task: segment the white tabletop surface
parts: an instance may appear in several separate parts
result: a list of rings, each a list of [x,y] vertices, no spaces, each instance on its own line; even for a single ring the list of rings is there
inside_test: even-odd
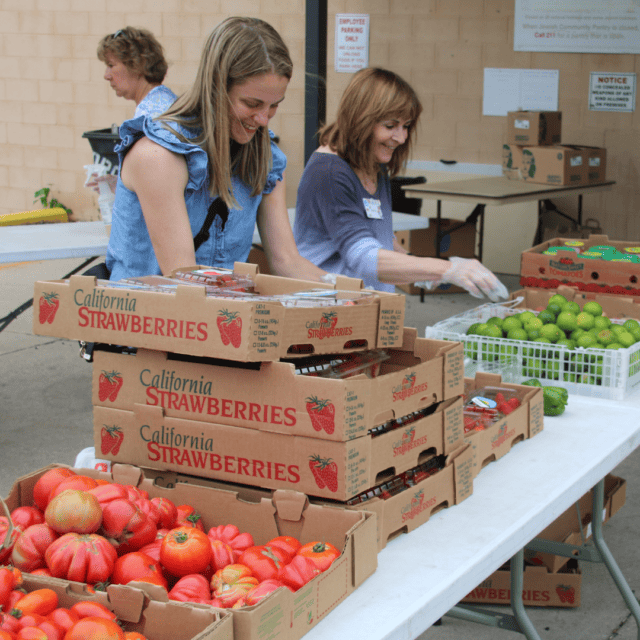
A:
[[[96,222],[84,222],[26,225],[4,226],[0,228],[0,263],[6,263],[68,258],[87,258],[106,254],[108,239],[104,225],[100,220]],[[393,212],[393,230],[408,230],[429,227],[429,219],[425,217]],[[256,227],[253,238],[254,243],[260,244],[260,237]],[[289,216],[292,223],[295,215],[295,209],[289,209]]]
[[[391,541],[378,556],[378,570],[305,636],[305,640],[358,637],[370,640],[413,640],[544,529],[640,445],[640,397],[621,403],[571,395],[566,412],[560,417],[545,417],[543,431],[530,440],[520,442],[503,458],[486,466],[475,479],[473,493],[465,502],[434,514],[424,525]]]

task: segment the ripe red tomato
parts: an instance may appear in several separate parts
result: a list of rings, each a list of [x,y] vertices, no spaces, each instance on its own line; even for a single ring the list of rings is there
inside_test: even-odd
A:
[[[213,540],[209,539],[211,550],[211,562],[214,572],[219,570],[230,564],[234,564],[236,562],[238,555],[229,545],[219,540]]]
[[[63,640],[66,630],[60,625],[48,617],[47,619],[41,623],[37,628],[45,632],[48,640]]]
[[[0,628],[0,640],[15,640],[15,635],[12,633],[6,630]]]
[[[284,587],[292,591],[292,589],[278,580],[274,579],[268,579],[270,580],[263,581],[248,592],[242,600],[242,604],[235,603],[240,606],[252,606],[257,604],[280,587]]]
[[[248,591],[255,587],[258,583],[257,577],[253,576],[251,570],[248,566],[240,564],[232,564],[216,572],[211,580],[211,589],[216,601],[215,606],[219,606],[225,608],[230,608],[238,601],[244,597]]]
[[[161,518],[161,514],[159,508],[147,498],[140,498],[134,501],[134,502],[154,523],[158,528]]]
[[[39,508],[32,506],[21,506],[12,510],[10,515],[15,527],[20,528],[23,530],[34,524],[39,524],[44,522],[44,513]]]
[[[209,603],[211,599],[211,590],[209,582],[202,574],[188,574],[179,579],[168,594],[169,599],[184,602]]]
[[[120,555],[137,550],[155,540],[157,528],[151,519],[136,505],[128,499],[115,499],[104,505],[102,527],[100,531],[117,549]]]
[[[276,578],[281,569],[289,560],[288,554],[278,547],[273,547],[265,545],[251,547],[244,551],[238,560],[238,563],[248,566],[255,577],[261,582],[268,579]]]
[[[105,606],[98,602],[88,601],[80,601],[70,607],[70,611],[79,617],[80,619],[88,617],[96,618],[100,618],[112,621],[118,620],[116,614]]]
[[[35,613],[46,616],[58,607],[58,596],[56,592],[51,589],[45,588],[40,588],[32,591],[28,593],[15,603],[13,610],[19,610],[22,614]]]
[[[75,471],[62,467],[60,468],[54,468],[47,471],[37,480],[33,490],[33,497],[35,505],[44,513],[47,505],[52,491],[65,479],[76,475]]]
[[[125,640],[147,640],[146,636],[145,636],[139,632],[135,631],[129,631],[125,632]]]
[[[282,568],[278,575],[278,579],[295,591],[299,589],[321,572],[312,559],[304,556],[296,555],[291,561]]]
[[[45,553],[45,562],[54,577],[92,584],[106,581],[111,574],[117,557],[117,552],[107,539],[96,534],[85,534],[67,533],[60,537],[49,546]]]
[[[166,588],[167,582],[163,575],[160,563],[144,553],[138,551],[125,554],[116,560],[110,581],[114,584],[127,584],[132,581],[143,581],[150,577],[156,579],[155,584],[160,584]]]
[[[102,509],[98,500],[94,495],[82,490],[66,489],[55,495],[51,498],[45,512],[45,522],[55,531],[60,534],[71,532],[83,534],[96,532],[102,521]]]
[[[325,571],[341,553],[337,548],[330,543],[326,542],[320,542],[316,541],[303,544],[296,554],[312,559],[321,571]]]
[[[124,485],[116,483],[109,483],[105,484],[100,484],[87,492],[95,496],[102,507],[109,502],[116,499],[128,499],[129,493]]]
[[[40,629],[36,626],[28,626],[20,629],[15,636],[15,640],[48,640],[48,637],[45,631]]]
[[[220,540],[230,546],[235,552],[235,560],[236,562],[242,552],[248,548],[255,545],[252,535],[247,532],[241,533],[236,525],[221,525],[219,526],[210,528],[206,535],[212,540]]]
[[[21,530],[10,526],[9,519],[5,516],[0,516],[0,566],[8,563],[11,556],[12,550],[15,543],[20,535]]]
[[[68,489],[87,491],[98,486],[96,481],[90,477],[76,474],[75,476],[64,479],[53,489],[49,497],[49,502],[56,496]]]
[[[184,504],[176,507],[177,511],[177,515],[175,525],[175,527],[184,526],[189,526],[204,531],[204,527],[201,515],[190,505]]]
[[[158,526],[162,528],[173,529],[176,525],[176,521],[178,514],[176,506],[171,500],[163,497],[155,497],[150,500],[158,509],[161,515],[160,521]]]
[[[207,568],[211,559],[211,548],[209,539],[204,532],[199,529],[186,526],[181,526],[170,531],[162,541],[160,552],[160,560],[163,566],[173,575],[179,577],[194,573],[201,573]]]
[[[278,547],[287,553],[290,561],[294,557],[301,546],[300,540],[292,536],[288,536],[278,536],[274,538],[267,543],[267,546]]]
[[[80,618],[80,616],[66,607],[57,608],[49,614],[48,619],[58,624],[62,628],[67,632]]]
[[[26,530],[21,533],[13,548],[11,558],[11,563],[16,567],[24,571],[31,572],[45,566],[44,554],[49,545],[58,538],[58,534],[45,523],[30,525]]]
[[[125,640],[125,633],[115,621],[97,617],[86,617],[78,621],[64,636],[64,640]]]

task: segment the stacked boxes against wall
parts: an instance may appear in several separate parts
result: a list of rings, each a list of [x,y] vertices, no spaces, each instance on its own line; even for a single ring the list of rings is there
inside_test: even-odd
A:
[[[562,113],[558,111],[517,111],[508,113],[508,129],[507,142],[503,146],[503,176],[535,183],[565,186],[580,186],[604,182],[606,178],[606,149],[577,144],[561,144],[561,135]]]

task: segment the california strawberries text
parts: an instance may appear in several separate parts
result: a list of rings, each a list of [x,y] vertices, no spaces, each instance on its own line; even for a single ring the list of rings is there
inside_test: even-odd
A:
[[[85,295],[83,289],[77,289],[74,295],[74,301],[78,306],[79,326],[112,331],[148,334],[171,338],[175,338],[204,341],[208,338],[207,323],[149,316],[143,316],[135,314],[136,298],[130,298],[128,292],[125,297],[110,295],[103,290],[95,289]]]
[[[155,430],[148,425],[141,425],[140,436],[147,443],[148,457],[149,461],[194,469],[205,469],[219,473],[282,481],[295,484],[300,482],[299,466],[284,463],[237,457],[232,455],[217,453],[215,449],[215,439],[203,436],[178,434],[173,427],[168,430],[163,426]]]
[[[398,387],[392,391],[392,397],[394,402],[404,400],[418,393],[426,392],[428,388],[428,383],[423,383],[409,388],[404,388]]]

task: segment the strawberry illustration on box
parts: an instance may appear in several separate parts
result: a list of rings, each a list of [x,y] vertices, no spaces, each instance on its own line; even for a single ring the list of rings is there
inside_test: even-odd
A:
[[[323,325],[328,325],[327,329],[328,328],[334,328],[337,323],[338,318],[336,311],[329,311],[323,313],[320,322]]]
[[[560,598],[560,602],[572,604],[575,603],[575,590],[573,587],[565,585],[558,585],[556,588],[556,592]]]
[[[241,344],[242,319],[239,316],[238,312],[232,312],[226,309],[221,309],[216,320],[222,341],[225,346],[230,344],[235,348],[239,348]]]
[[[309,466],[317,485],[320,489],[327,488],[332,492],[336,492],[338,488],[338,469],[336,463],[329,458],[323,458],[316,454],[310,457]]]
[[[402,389],[410,389],[414,387],[415,386],[416,378],[416,374],[417,373],[413,372],[412,373],[405,375],[405,376],[402,382]]]
[[[45,292],[39,299],[39,320],[40,324],[53,323],[57,311],[59,307],[59,294],[52,292]]]
[[[103,370],[99,377],[99,387],[98,392],[99,400],[102,402],[108,399],[113,403],[116,399],[119,391],[123,384],[123,379],[120,373],[116,371],[112,371],[108,372]]]
[[[315,396],[306,398],[306,409],[311,421],[312,426],[315,431],[325,430],[327,434],[332,434],[335,429],[335,407],[329,399],[319,399]]]
[[[117,455],[120,449],[124,436],[121,428],[116,426],[110,426],[104,425],[101,430],[101,451],[104,456],[110,452],[114,455]]]

